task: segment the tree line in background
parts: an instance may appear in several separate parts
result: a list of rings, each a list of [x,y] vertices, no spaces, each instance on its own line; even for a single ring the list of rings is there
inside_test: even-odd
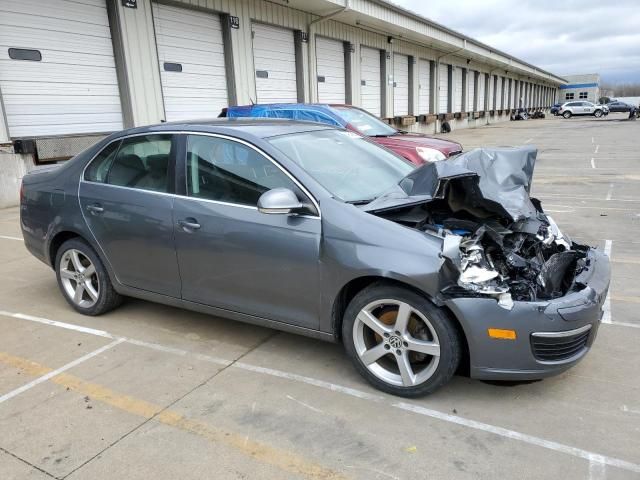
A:
[[[602,92],[608,96],[615,97],[627,97],[640,96],[640,82],[636,83],[618,83],[614,84],[602,83],[600,87]]]

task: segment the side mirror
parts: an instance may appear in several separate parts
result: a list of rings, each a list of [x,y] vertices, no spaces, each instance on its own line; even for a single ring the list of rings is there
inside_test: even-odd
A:
[[[303,204],[299,200],[294,192],[286,188],[276,188],[267,191],[261,195],[256,206],[261,213],[270,214],[287,214],[292,213],[303,208]]]

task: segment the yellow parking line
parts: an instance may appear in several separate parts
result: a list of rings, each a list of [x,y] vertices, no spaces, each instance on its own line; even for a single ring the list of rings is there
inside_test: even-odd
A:
[[[308,478],[325,480],[341,479],[346,478],[339,473],[307,460],[296,454],[269,446],[259,442],[248,439],[243,435],[230,431],[224,431],[195,420],[191,420],[176,412],[165,410],[160,406],[143,400],[116,392],[102,385],[87,382],[82,379],[66,373],[62,373],[50,379],[50,381],[82,395],[129,413],[148,419],[152,418],[164,424],[199,436],[211,442],[222,444],[238,451],[257,461],[274,466],[288,472]],[[42,376],[52,371],[52,369],[35,362],[0,351],[0,362],[18,369],[31,376]]]
[[[636,296],[613,295],[611,295],[611,296],[611,300],[624,302],[635,303],[640,303],[640,298]]]

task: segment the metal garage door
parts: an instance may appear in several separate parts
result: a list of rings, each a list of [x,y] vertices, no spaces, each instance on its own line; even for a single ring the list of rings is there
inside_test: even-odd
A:
[[[222,32],[219,16],[208,13],[154,3],[153,12],[162,90],[164,101],[166,121],[173,121],[210,117],[216,117],[228,103]]]
[[[478,101],[477,105],[478,111],[485,111],[485,74],[479,71],[478,82],[478,92],[477,90]]]
[[[393,55],[394,87],[393,92],[394,116],[408,115],[409,111],[409,67],[408,56],[396,53]]]
[[[317,66],[318,100],[321,103],[345,103],[345,66],[344,45],[342,41],[318,37],[316,39],[316,62]]]
[[[454,67],[453,72],[454,83],[455,87],[454,92],[454,97],[453,112],[462,112],[462,98],[463,92],[462,88],[463,84],[462,79],[462,69],[459,67]]]
[[[439,82],[438,113],[448,113],[448,93],[449,89],[448,72],[448,64],[440,64],[439,69]]]
[[[475,71],[471,70],[468,70],[467,75],[467,104],[466,111],[470,112],[474,111],[475,89]]]
[[[497,77],[497,82],[495,86],[496,90],[496,103],[495,108],[498,110],[502,109],[502,100],[503,96],[502,83],[502,77],[498,76]]]
[[[252,27],[254,64],[256,79],[256,89],[257,103],[288,103],[297,102],[296,64],[294,36],[293,30],[258,23],[254,23]]]
[[[122,129],[122,112],[111,38],[105,1],[96,0],[49,0],[45,2],[34,0],[0,0],[0,83],[10,137],[18,137],[103,132]]]
[[[377,116],[381,116],[381,59],[380,50],[367,47],[361,46],[360,66],[361,74],[361,107],[373,114]]]
[[[419,59],[419,89],[418,110],[418,114],[423,114],[430,113],[430,60]]]

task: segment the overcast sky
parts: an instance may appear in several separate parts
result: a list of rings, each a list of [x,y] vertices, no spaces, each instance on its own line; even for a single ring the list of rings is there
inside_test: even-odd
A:
[[[640,83],[640,0],[392,0],[397,4],[521,59],[559,75],[586,73],[600,73],[603,81],[612,83],[623,82]]]

